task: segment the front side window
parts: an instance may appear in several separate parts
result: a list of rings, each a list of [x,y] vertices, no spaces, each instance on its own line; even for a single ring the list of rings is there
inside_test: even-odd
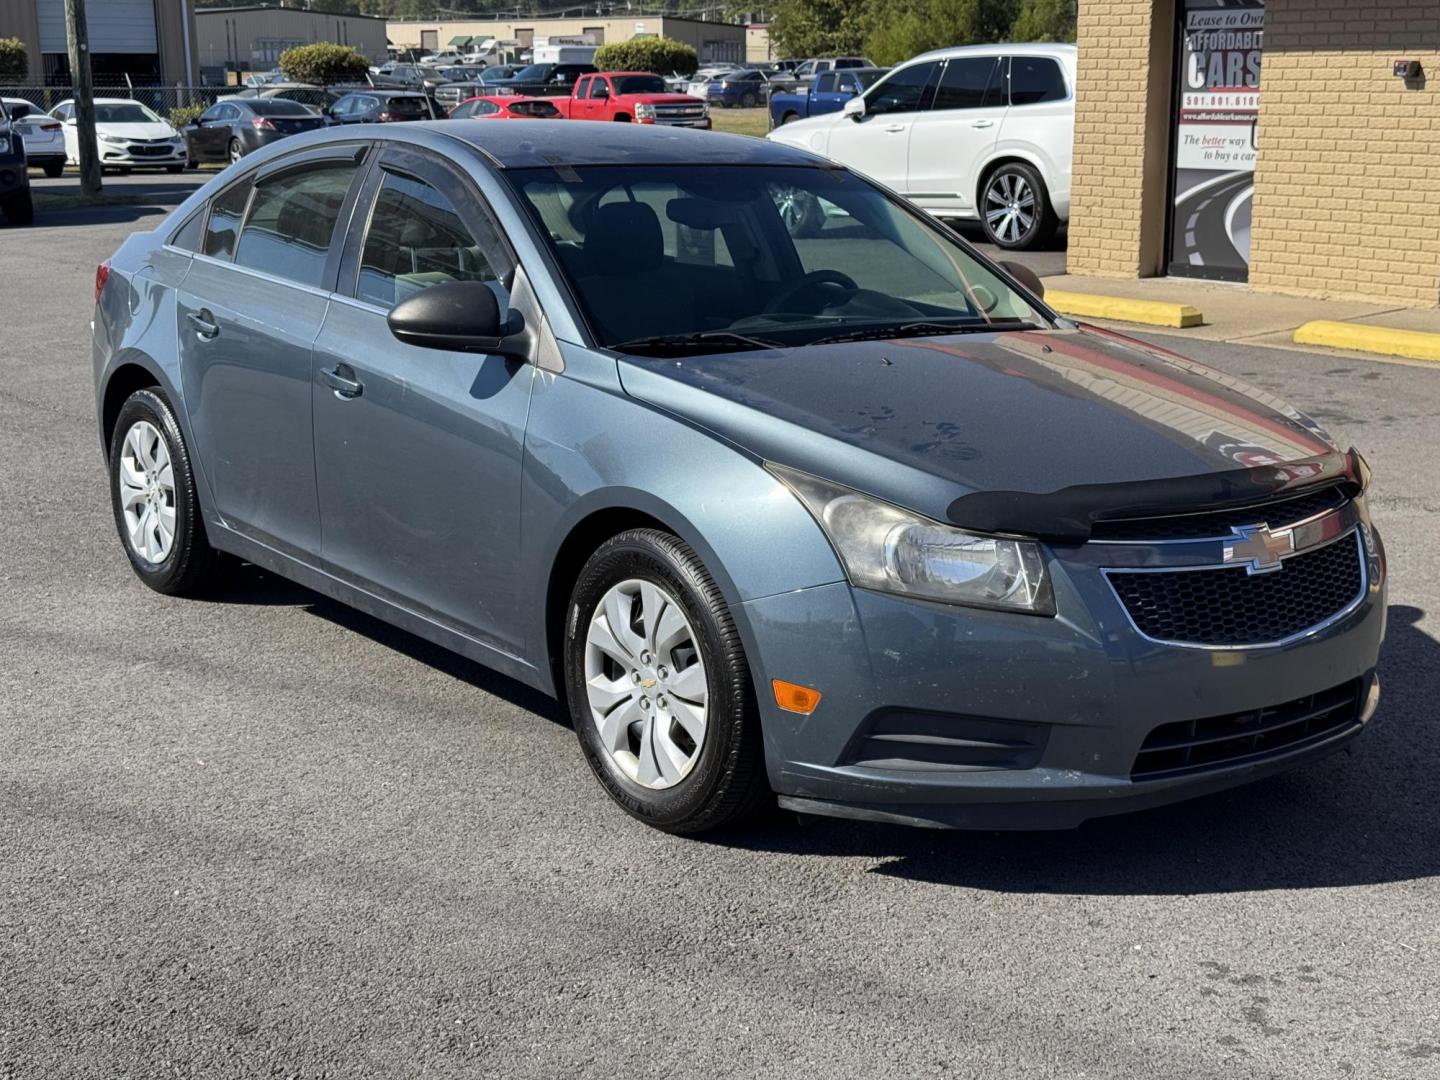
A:
[[[824,73],[816,76],[814,83],[815,89],[817,93],[822,93],[833,92],[835,89],[835,76],[830,73]]]
[[[867,114],[888,114],[918,111],[928,108],[933,97],[933,83],[941,64],[937,62],[912,65],[894,72],[886,79],[876,84],[865,96]]]
[[[322,284],[330,243],[355,171],[353,162],[318,164],[281,173],[258,184],[235,251],[234,263],[316,288]]]
[[[446,196],[427,183],[399,173],[387,172],[375,201],[365,241],[356,288],[356,299],[387,309],[427,286],[456,281],[480,281],[492,284],[504,311],[506,298],[496,263],[497,246],[490,237],[485,244],[476,238]]]
[[[855,174],[805,166],[638,166],[508,169],[504,173],[549,243],[598,343],[628,351],[731,351],[737,348],[802,345],[854,336],[879,338],[1028,328],[1044,324],[1044,316],[946,232]]]
[[[1066,100],[1068,93],[1063,75],[1057,62],[1050,57],[1013,57],[1010,63],[1010,104],[1015,105],[1027,105]]]
[[[1000,82],[1001,60],[996,57],[965,57],[951,59],[946,64],[937,88],[932,109],[939,110],[969,109],[1003,105],[1003,89]]]
[[[233,253],[251,191],[251,182],[247,179],[223,191],[212,201],[204,239],[203,254],[228,261]]]

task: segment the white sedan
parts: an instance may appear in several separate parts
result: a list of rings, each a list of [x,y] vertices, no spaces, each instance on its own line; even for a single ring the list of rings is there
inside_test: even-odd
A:
[[[30,167],[43,169],[47,176],[53,178],[61,176],[66,160],[66,152],[61,123],[56,121],[25,99],[7,97],[2,99],[5,109],[13,119],[15,128],[21,134],[26,153],[27,163]]]
[[[94,105],[99,155],[102,168],[116,168],[126,171],[134,167],[164,167],[170,172],[181,172],[187,161],[186,142],[176,129],[143,104],[130,99],[112,98],[95,98]],[[78,163],[78,142],[73,100],[68,99],[51,110],[51,117],[62,122],[67,163]]]

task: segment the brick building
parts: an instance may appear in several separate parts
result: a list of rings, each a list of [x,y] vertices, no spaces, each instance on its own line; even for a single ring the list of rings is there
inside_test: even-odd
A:
[[[1340,298],[1384,299],[1411,306],[1440,306],[1440,0],[1084,0],[1079,4],[1077,113],[1069,252],[1070,272],[1114,276],[1179,275],[1248,282],[1261,290]]]

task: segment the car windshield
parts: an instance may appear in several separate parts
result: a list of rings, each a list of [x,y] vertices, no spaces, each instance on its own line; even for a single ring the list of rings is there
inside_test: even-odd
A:
[[[312,115],[312,110],[302,103],[279,98],[256,99],[246,103],[246,107],[253,113],[263,116],[305,116]]]
[[[542,82],[548,79],[556,65],[545,63],[539,64],[532,64],[521,69],[513,75],[517,82]]]
[[[138,102],[110,103],[97,102],[94,106],[95,118],[96,123],[157,123],[162,122],[156,114]]]
[[[626,75],[612,78],[616,93],[622,95],[660,93],[666,93],[667,89],[664,79],[657,75]]]
[[[551,246],[598,343],[624,351],[674,355],[832,341],[1019,329],[1048,325],[1045,316],[951,234],[847,170],[808,166],[623,166],[512,169],[504,172]]]

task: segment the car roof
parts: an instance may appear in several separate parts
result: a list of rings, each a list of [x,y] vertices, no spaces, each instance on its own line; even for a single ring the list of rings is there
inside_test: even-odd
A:
[[[518,121],[504,126],[464,119],[416,126],[428,131],[437,131],[475,147],[500,169],[570,165],[579,166],[638,164],[707,165],[824,165],[813,156],[797,149],[753,137],[651,125],[534,122]],[[395,124],[387,134],[397,138],[409,124]]]
[[[922,60],[946,59],[971,55],[1034,55],[1047,56],[1059,54],[1069,54],[1073,60],[1077,48],[1074,44],[1058,43],[997,43],[993,44],[951,47],[933,50],[916,56],[901,67]]]

